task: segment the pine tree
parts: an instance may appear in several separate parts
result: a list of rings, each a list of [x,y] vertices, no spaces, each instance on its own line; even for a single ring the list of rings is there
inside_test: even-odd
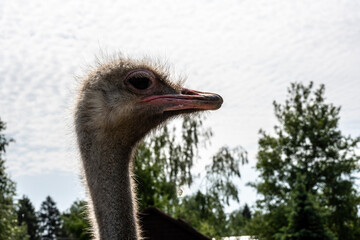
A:
[[[297,181],[294,187],[291,207],[291,211],[289,215],[289,224],[284,230],[285,234],[279,234],[282,240],[304,240],[302,239],[311,240],[333,240],[336,238],[334,236],[325,225],[325,220],[321,213],[321,211],[314,203],[310,194],[305,189],[306,182],[305,178],[298,174]]]
[[[251,219],[251,212],[247,204],[246,203],[242,211],[242,216],[246,219],[248,220]]]
[[[42,202],[40,210],[38,215],[39,217],[40,227],[41,239],[46,240],[55,240],[57,237],[62,235],[62,231],[61,226],[62,226],[60,213],[56,206],[56,204],[50,196],[47,196],[45,201],[43,202]]]
[[[24,224],[26,224],[27,228],[27,232],[30,237],[29,239],[32,240],[36,240],[40,239],[39,234],[38,236],[39,229],[37,216],[33,205],[28,197],[24,195],[19,201],[18,204],[18,208],[17,212],[18,218],[18,223],[20,226]]]

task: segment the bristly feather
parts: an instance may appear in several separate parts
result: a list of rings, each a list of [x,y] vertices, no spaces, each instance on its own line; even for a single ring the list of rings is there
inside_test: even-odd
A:
[[[132,56],[126,55],[119,51],[115,53],[110,54],[105,51],[101,49],[99,54],[95,56],[95,64],[87,66],[87,71],[83,71],[87,74],[84,76],[75,76],[80,81],[79,85],[83,85],[83,81],[88,78],[89,74],[94,73],[101,71],[108,72],[117,68],[125,67],[135,65],[139,67],[143,67],[147,69],[151,70],[161,75],[161,80],[165,81],[167,84],[180,91],[187,79],[187,75],[176,75],[174,68],[176,68],[163,58],[157,57],[151,57],[147,55],[143,55],[142,57],[135,58]]]

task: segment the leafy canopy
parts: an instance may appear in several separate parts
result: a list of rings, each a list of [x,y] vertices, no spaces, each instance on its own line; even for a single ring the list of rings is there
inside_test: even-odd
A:
[[[62,214],[63,226],[65,232],[67,237],[74,238],[81,240],[90,240],[91,238],[91,229],[90,224],[86,210],[86,202],[84,201],[75,201],[71,206],[69,210]]]
[[[317,203],[329,212],[325,222],[339,239],[359,239],[359,222],[357,214],[357,207],[359,203],[358,194],[355,187],[355,175],[359,170],[359,164],[360,156],[356,153],[360,139],[343,135],[338,127],[340,108],[326,102],[324,95],[326,86],[322,85],[317,89],[313,91],[313,82],[306,86],[300,83],[292,83],[288,91],[288,97],[284,104],[274,103],[275,116],[279,123],[274,128],[274,134],[269,134],[260,129],[259,149],[256,168],[259,173],[259,180],[252,184],[262,198],[257,202],[260,210],[264,211],[266,215],[262,217],[264,228],[260,230],[260,236],[266,236],[265,239],[269,239],[289,223],[282,218],[286,213],[286,206],[290,202],[292,191],[296,185],[296,178],[299,173],[304,177],[305,191],[312,195]]]
[[[212,130],[203,128],[202,118],[186,116],[183,119],[180,132],[175,127],[169,130],[169,126],[164,126],[161,131],[149,138],[140,145],[136,154],[135,166],[135,174],[138,185],[137,191],[140,209],[144,209],[148,207],[156,207],[161,209],[174,217],[181,218],[204,234],[213,237],[219,237],[229,234],[229,227],[227,223],[229,216],[225,212],[225,206],[230,204],[231,200],[239,203],[239,189],[233,181],[240,177],[240,165],[247,163],[247,154],[245,150],[240,147],[232,148],[222,146],[212,158],[212,163],[206,167],[203,176],[201,188],[194,191],[193,195],[181,196],[181,187],[185,185],[192,187],[196,175],[192,172],[195,161],[199,159],[198,150],[201,145],[207,147],[210,143],[210,138],[212,135]]]

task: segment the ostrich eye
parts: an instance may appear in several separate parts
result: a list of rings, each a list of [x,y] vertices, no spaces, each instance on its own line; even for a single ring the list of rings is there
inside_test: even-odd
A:
[[[148,92],[144,90],[146,90],[151,89],[155,83],[156,78],[154,74],[150,70],[142,69],[138,69],[129,73],[125,78],[124,82],[124,84],[131,88],[129,90],[134,92],[137,93],[142,94]]]
[[[140,76],[138,77],[131,77],[128,81],[133,87],[139,90],[144,90],[148,88],[149,88],[152,83],[152,82],[149,78]]]

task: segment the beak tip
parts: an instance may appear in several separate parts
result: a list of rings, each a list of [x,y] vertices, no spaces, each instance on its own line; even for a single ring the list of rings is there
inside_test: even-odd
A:
[[[213,110],[215,110],[219,109],[222,105],[223,103],[223,99],[220,95],[216,94],[215,93],[212,97],[214,102],[215,102],[217,103],[215,109]]]
[[[223,102],[223,98],[219,95],[216,95],[216,96],[218,99],[218,101],[220,105],[221,106]]]

